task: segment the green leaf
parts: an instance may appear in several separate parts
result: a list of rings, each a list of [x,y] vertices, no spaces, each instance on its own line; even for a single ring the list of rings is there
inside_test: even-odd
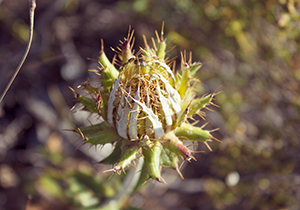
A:
[[[119,76],[119,72],[109,60],[103,50],[100,52],[99,61],[100,63],[104,68],[101,72],[102,85],[103,85],[105,92],[109,93],[115,81]]]
[[[158,56],[159,60],[164,61],[165,56],[166,44],[165,40],[163,38],[162,36],[158,43],[158,46],[156,54]]]
[[[173,131],[166,134],[162,137],[163,141],[162,142],[163,146],[165,147],[176,154],[177,156],[181,156],[183,159],[187,159],[188,160],[192,158],[191,152],[174,133]]]
[[[97,144],[103,145],[107,143],[113,143],[121,138],[117,133],[115,129],[106,122],[102,122],[102,123],[90,126],[85,127],[81,127],[76,130],[77,133],[83,137],[85,142],[94,145],[99,145]]]
[[[180,79],[180,85],[178,89],[179,95],[180,93],[181,98],[183,98],[186,93],[187,89],[189,88],[190,80],[190,72],[187,66],[186,67],[185,65],[181,71],[182,77]]]
[[[175,135],[180,138],[182,138],[193,141],[198,141],[205,142],[211,139],[212,136],[211,135],[209,131],[201,129],[200,127],[196,127],[192,125],[187,123],[183,123],[182,125],[175,130]]]
[[[192,116],[194,114],[198,113],[200,110],[201,109],[210,104],[211,100],[212,100],[213,96],[212,94],[205,96],[201,98],[194,99],[191,103],[189,107],[189,111],[188,116]]]
[[[166,167],[168,167],[174,169],[177,167],[178,160],[178,156],[173,152],[172,153],[169,149],[165,148],[164,148],[161,154],[160,163],[162,165]]]
[[[160,182],[164,182],[163,181],[161,177],[160,166],[160,160],[161,150],[162,146],[159,141],[155,141],[152,147],[143,147],[142,153],[143,153],[145,163],[144,161],[145,170],[147,170],[149,174],[152,179],[155,179]]]
[[[85,110],[95,113],[99,113],[98,108],[97,110],[97,105],[96,101],[90,98],[82,96],[83,95],[79,95],[77,98],[78,101],[83,105]]]
[[[191,65],[190,69],[189,72],[190,70],[190,75],[193,77],[198,70],[202,67],[203,63],[201,62],[196,62],[192,64]]]
[[[114,168],[115,171],[123,170],[128,166],[132,163],[131,162],[135,160],[136,159],[136,155],[138,150],[138,147],[135,145],[131,144],[131,145],[124,142],[123,140],[122,150],[122,154],[120,160]]]
[[[113,165],[117,163],[120,160],[122,152],[121,145],[122,142],[120,141],[118,141],[112,153],[108,156],[99,162],[99,163],[104,164],[109,164]]]

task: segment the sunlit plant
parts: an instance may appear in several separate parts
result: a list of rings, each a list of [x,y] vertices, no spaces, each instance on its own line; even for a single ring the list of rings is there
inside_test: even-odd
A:
[[[119,173],[125,170],[130,165],[134,166],[138,161],[143,160],[139,184],[142,184],[150,179],[165,182],[161,174],[161,167],[167,167],[177,170],[181,178],[179,159],[190,161],[195,158],[191,155],[196,152],[187,147],[185,142],[203,142],[210,148],[206,142],[215,139],[209,131],[189,123],[194,121],[193,116],[197,114],[204,119],[204,114],[201,110],[209,105],[214,105],[212,101],[216,92],[207,94],[200,98],[195,98],[196,93],[193,87],[196,82],[195,74],[202,67],[202,62],[191,62],[191,53],[188,61],[186,53],[182,53],[180,70],[176,72],[174,60],[166,58],[166,40],[163,36],[163,27],[160,37],[156,31],[157,40],[152,39],[152,48],[148,44],[144,36],[144,47],[139,49],[136,54],[132,49],[134,41],[133,32],[128,31],[128,36],[121,43],[111,63],[107,57],[102,46],[99,58],[100,69],[94,71],[99,75],[99,85],[95,87],[88,82],[81,83],[74,92],[77,99],[83,110],[95,113],[101,117],[99,123],[91,126],[77,128],[75,131],[83,138],[84,142],[96,146],[110,143],[115,146],[113,152],[99,163],[114,165],[110,171]],[[83,88],[84,94],[79,93]]]

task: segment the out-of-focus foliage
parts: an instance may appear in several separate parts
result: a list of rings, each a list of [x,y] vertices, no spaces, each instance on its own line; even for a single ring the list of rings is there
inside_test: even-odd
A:
[[[35,185],[36,192],[34,191],[31,193],[39,193],[49,199],[55,199],[60,202],[60,205],[67,209],[70,206],[81,209],[94,209],[100,206],[100,204],[116,195],[116,194],[120,188],[123,177],[114,176],[109,178],[109,174],[104,175],[103,173],[96,173],[89,163],[85,161],[79,161],[75,159],[69,159],[63,155],[63,150],[57,150],[52,147],[47,146],[45,149],[41,149],[40,153],[52,163],[54,167],[48,167],[39,177],[39,178],[32,183],[26,185]],[[52,142],[58,140],[52,139],[48,144],[56,144]],[[60,145],[58,141],[57,145]]]
[[[33,194],[33,205],[40,206],[50,201],[63,210],[66,203],[74,206],[85,205],[79,200],[83,197],[95,204],[101,201],[101,197],[93,200],[99,192],[105,192],[101,170],[92,170],[90,165],[85,169],[73,168],[84,160],[86,164],[93,162],[84,152],[89,153],[94,149],[76,151],[75,137],[62,132],[71,116],[68,110],[73,105],[71,93],[68,89],[86,78],[86,70],[96,68],[95,63],[85,58],[91,58],[96,60],[100,49],[100,38],[106,39],[105,48],[108,55],[112,59],[113,53],[109,54],[109,46],[117,46],[119,37],[126,36],[129,24],[135,31],[137,46],[141,45],[143,33],[148,37],[153,36],[153,30],[158,28],[165,21],[165,35],[170,47],[177,45],[176,49],[169,52],[169,57],[179,56],[179,50],[187,49],[193,52],[193,60],[206,61],[198,75],[201,85],[196,86],[200,96],[205,92],[212,92],[221,85],[223,92],[217,95],[215,103],[220,105],[216,112],[207,114],[212,126],[221,128],[213,134],[224,143],[212,143],[213,152],[208,152],[195,155],[198,161],[186,164],[183,173],[185,180],[176,180],[165,185],[150,185],[130,200],[131,205],[145,209],[184,209],[297,209],[300,205],[300,175],[299,160],[300,120],[300,3],[296,0],[263,1],[221,0],[194,1],[188,0],[134,0],[126,1],[66,0],[48,1],[38,1],[36,19],[35,38],[32,49],[21,73],[8,94],[1,110],[0,126],[1,162],[1,177],[5,177],[5,182],[1,180],[0,206],[7,209],[22,208],[26,205],[26,197],[29,193]],[[0,67],[0,87],[2,91],[10,69],[14,68],[23,51],[27,28],[27,2],[3,0],[0,4]],[[37,148],[47,148],[46,142],[54,131],[63,141],[64,152],[43,156]],[[76,122],[87,125],[95,118],[86,116],[78,116]],[[99,187],[82,190],[90,187],[90,182]],[[19,196],[18,202],[12,202],[15,195]],[[112,191],[104,196],[108,197],[116,192]],[[92,82],[95,77],[89,73]]]

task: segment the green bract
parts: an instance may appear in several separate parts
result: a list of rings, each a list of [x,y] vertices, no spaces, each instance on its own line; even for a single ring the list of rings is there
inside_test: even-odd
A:
[[[149,178],[164,182],[161,176],[161,167],[168,167],[179,171],[178,166],[179,157],[184,160],[191,160],[193,151],[184,145],[184,141],[201,142],[205,143],[213,138],[209,131],[194,126],[188,123],[187,118],[192,118],[194,114],[201,114],[200,110],[211,104],[215,93],[200,98],[194,99],[196,95],[192,87],[195,82],[194,75],[202,66],[201,62],[192,63],[191,59],[187,63],[185,54],[182,59],[181,69],[174,75],[174,69],[170,68],[171,63],[165,60],[166,41],[161,33],[161,37],[157,36],[157,42],[151,49],[144,38],[146,44],[137,54],[133,56],[131,42],[134,33],[130,33],[121,44],[119,55],[119,70],[115,66],[115,62],[110,62],[106,56],[102,47],[99,59],[101,67],[97,72],[100,76],[101,88],[95,88],[86,82],[79,86],[89,94],[82,95],[75,91],[78,102],[82,105],[84,110],[99,114],[105,120],[96,125],[76,129],[76,132],[82,136],[85,142],[94,145],[114,144],[116,149],[110,155],[99,163],[114,165],[111,171],[117,172],[122,171],[128,166],[134,164],[140,157],[144,158],[141,180],[137,183],[143,184]]]

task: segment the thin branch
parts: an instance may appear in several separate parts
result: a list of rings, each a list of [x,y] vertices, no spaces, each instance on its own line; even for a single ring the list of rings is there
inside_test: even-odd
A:
[[[24,61],[25,61],[30,49],[32,42],[33,37],[34,19],[34,13],[36,6],[36,1],[34,0],[29,0],[29,6],[30,24],[29,39],[26,50],[16,70],[14,74],[11,78],[4,91],[0,99],[0,104],[2,101],[9,89],[16,77],[20,70],[23,65]]]

